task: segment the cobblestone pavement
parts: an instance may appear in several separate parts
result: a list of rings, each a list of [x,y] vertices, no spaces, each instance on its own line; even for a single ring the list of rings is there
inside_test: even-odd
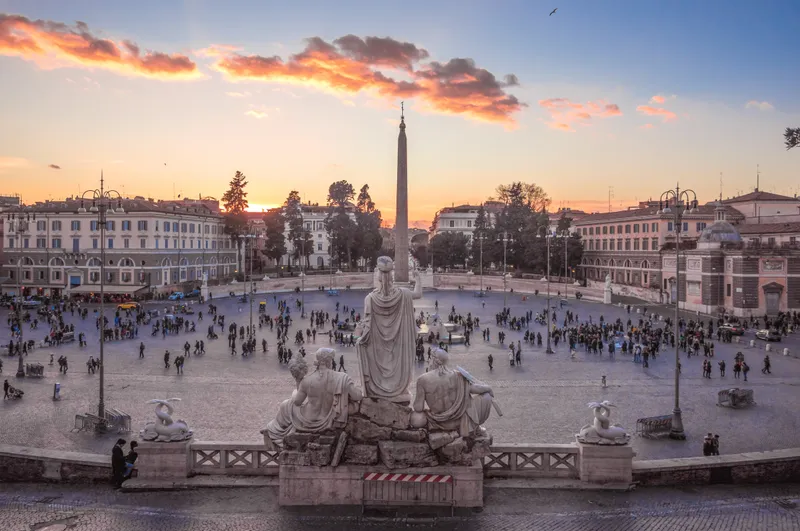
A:
[[[630,493],[512,489],[487,489],[486,507],[483,511],[454,517],[416,514],[399,517],[361,515],[359,510],[312,508],[300,511],[281,510],[276,504],[276,490],[267,488],[124,494],[102,487],[84,487],[49,485],[0,485],[0,528],[6,531],[52,531],[68,529],[74,531],[160,531],[165,529],[187,531],[336,530],[369,529],[373,530],[407,528],[474,531],[481,530],[514,531],[520,530],[613,531],[690,529],[731,531],[748,530],[800,530],[800,485],[739,487],[735,486],[674,489],[644,489]]]
[[[506,348],[498,345],[494,314],[503,306],[503,293],[495,292],[483,300],[459,291],[427,292],[415,305],[416,311],[433,312],[437,299],[442,316],[454,305],[462,315],[472,311],[491,332],[492,343],[484,343],[479,332],[473,335],[471,347],[453,346],[452,360],[492,386],[506,416],[492,416],[487,423],[496,443],[514,442],[567,443],[591,417],[586,402],[607,398],[618,406],[613,421],[633,431],[638,417],[670,414],[674,403],[674,354],[664,352],[646,369],[619,352],[614,359],[579,352],[573,361],[563,343],[549,356],[540,348],[523,346],[523,365],[510,368]],[[277,362],[274,333],[261,329],[257,338],[267,337],[271,351],[246,358],[231,356],[224,338],[206,342],[207,355],[187,358],[184,376],[163,368],[163,350],[179,353],[184,342],[204,338],[209,319],[197,323],[198,333],[152,338],[148,327],[141,327],[139,339],[106,343],[106,404],[131,413],[135,432],[153,417],[153,407],[145,402],[154,397],[181,397],[176,413],[190,423],[198,440],[260,441],[259,430],[273,417],[280,402],[291,395],[293,381],[286,366]],[[701,378],[702,357],[689,359],[682,353],[681,403],[688,440],[684,442],[633,439],[638,459],[700,455],[703,435],[710,431],[720,435],[723,454],[784,448],[800,438],[800,420],[793,405],[800,399],[800,360],[772,353],[772,375],[762,375],[760,371],[764,351],[735,344],[718,343],[712,380]],[[34,350],[25,360],[46,365],[45,378],[16,380],[16,358],[4,358],[4,376],[27,392],[21,401],[3,401],[0,407],[0,443],[107,453],[117,434],[98,435],[71,432],[75,414],[96,411],[99,376],[87,374],[85,360],[98,354],[97,333],[91,311],[86,322],[67,315],[78,331],[87,332],[89,347],[80,350],[76,344]],[[335,301],[362,311],[365,291],[342,291],[338,298],[314,292],[305,294],[307,310],[320,309],[333,313]],[[717,391],[736,386],[753,388],[758,406],[738,411],[716,406]],[[568,305],[583,319],[639,319],[618,307],[570,300]],[[227,298],[215,300],[227,323],[247,324],[250,308]],[[508,296],[513,316],[543,309],[544,298],[531,296],[526,302],[517,294]],[[742,349],[752,369],[748,383],[732,379],[733,355]],[[59,374],[57,365],[48,366],[50,354],[68,356],[71,365],[68,375]],[[354,348],[338,347],[352,376],[358,377]],[[272,295],[258,295],[253,309],[257,321],[258,301],[267,299],[269,312],[276,314]],[[798,353],[800,334],[779,345]],[[722,358],[728,363],[728,376],[722,381],[715,364]],[[54,382],[61,382],[63,399],[54,403],[51,399]],[[318,337],[315,344],[306,345],[308,352],[329,344],[327,337]],[[26,330],[26,337],[41,339],[45,332],[42,327],[37,331]],[[139,340],[146,344],[145,360],[138,359]],[[8,342],[8,328],[0,329],[0,345]],[[486,360],[490,352],[495,358],[494,370],[490,372]],[[509,331],[507,341],[522,339],[522,333]],[[608,389],[600,388],[600,375],[607,375]],[[0,310],[0,323],[6,323],[7,310]],[[146,305],[163,311],[165,302]],[[544,333],[544,328],[533,323],[530,330]],[[295,294],[279,294],[291,302],[295,301]],[[309,322],[297,319],[293,331]],[[417,374],[425,371],[424,365],[416,366]]]

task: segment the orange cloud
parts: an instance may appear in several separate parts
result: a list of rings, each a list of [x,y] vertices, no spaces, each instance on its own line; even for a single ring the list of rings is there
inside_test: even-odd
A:
[[[639,127],[642,129],[651,129],[654,127],[653,124],[649,123],[646,123]]]
[[[588,126],[594,118],[606,118],[623,115],[617,104],[611,104],[601,100],[594,102],[576,103],[564,98],[552,98],[540,101],[537,103],[549,113],[552,121],[546,122],[548,126],[555,129],[574,133],[573,124]]]
[[[143,53],[138,45],[128,40],[119,42],[95,37],[85,23],[78,21],[73,28],[63,23],[44,20],[31,20],[23,16],[0,14],[0,55],[17,56],[49,68],[68,66],[87,68],[102,68],[126,75],[162,79],[193,79],[201,76],[196,64],[185,55],[150,51]]]
[[[656,95],[652,97],[651,96],[650,102],[652,103],[663,104],[666,100],[665,96]]]
[[[636,110],[641,113],[650,116],[659,116],[664,118],[664,122],[672,121],[677,119],[677,115],[673,112],[663,108],[651,107],[653,106],[639,105]]]
[[[514,123],[513,115],[526,106],[514,96],[507,93],[505,89],[519,84],[515,75],[508,75],[501,82],[489,71],[477,67],[472,59],[456,58],[445,63],[433,62],[421,64],[430,55],[427,51],[411,43],[397,41],[390,38],[367,37],[363,39],[352,34],[329,43],[318,37],[308,38],[306,47],[302,52],[292,55],[285,61],[277,56],[267,57],[230,52],[222,53],[220,47],[215,48],[216,60],[213,67],[231,81],[250,80],[301,85],[347,94],[369,91],[386,100],[418,98],[434,112],[467,116],[472,119],[510,124]],[[380,69],[396,70],[409,80],[398,80],[384,74]]]

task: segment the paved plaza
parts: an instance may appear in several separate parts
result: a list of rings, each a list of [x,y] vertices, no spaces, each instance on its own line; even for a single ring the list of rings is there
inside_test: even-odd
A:
[[[492,343],[485,343],[477,330],[470,346],[452,346],[452,360],[492,386],[505,417],[492,416],[487,423],[496,443],[569,443],[592,416],[586,402],[607,399],[619,406],[611,420],[633,431],[638,417],[670,414],[674,399],[674,354],[663,353],[646,369],[619,352],[612,358],[579,352],[573,361],[564,342],[559,345],[554,355],[546,355],[543,348],[523,346],[522,366],[509,367],[507,347],[498,345],[494,316],[503,306],[503,293],[493,291],[486,299],[474,298],[469,291],[426,291],[423,298],[414,302],[416,311],[434,312],[435,301],[445,317],[453,304],[463,316],[472,311],[491,332]],[[146,403],[151,398],[181,397],[175,413],[194,429],[196,441],[262,441],[259,431],[275,415],[279,402],[290,396],[294,383],[286,365],[277,361],[275,334],[267,328],[259,330],[257,352],[250,357],[230,356],[224,332],[216,342],[204,338],[210,320],[206,317],[194,333],[151,337],[149,326],[140,327],[138,339],[105,343],[106,405],[131,413],[135,432],[154,417],[153,406]],[[720,434],[722,454],[794,447],[800,433],[800,423],[795,406],[800,398],[800,360],[772,353],[772,375],[761,375],[763,352],[736,344],[717,343],[712,380],[702,378],[702,356],[689,359],[682,353],[681,401],[688,441],[632,439],[638,460],[701,455],[702,437],[708,432]],[[45,378],[15,379],[17,359],[3,356],[3,377],[26,392],[23,400],[2,402],[0,442],[64,450],[108,453],[117,434],[71,433],[76,413],[96,412],[99,376],[87,374],[85,361],[98,353],[98,338],[91,307],[86,321],[67,315],[65,320],[86,333],[89,346],[81,349],[75,343],[53,348],[37,348],[25,360],[45,364]],[[337,298],[316,291],[305,294],[307,311],[318,309],[333,314],[336,301],[362,312],[365,291],[341,291]],[[621,307],[569,300],[569,307],[582,319],[639,319],[635,312],[629,316]],[[756,407],[736,410],[716,406],[717,391],[738,385],[754,389]],[[163,353],[168,348],[175,358],[187,340],[193,345],[196,339],[205,339],[207,354],[187,359],[183,376],[164,368]],[[228,323],[248,324],[250,306],[227,297],[213,300]],[[539,312],[544,306],[544,297],[509,295],[512,316],[521,316],[528,308]],[[732,377],[733,356],[742,349],[751,368],[748,384]],[[351,376],[358,377],[354,348],[337,347]],[[50,354],[67,356],[71,365],[67,375],[59,374],[58,365],[48,366]],[[272,294],[259,294],[253,307],[257,323],[257,301],[267,300],[270,315],[278,314]],[[291,344],[295,329],[309,325],[293,310],[294,323],[289,335]],[[776,345],[797,352],[800,335]],[[716,362],[722,358],[728,363],[728,377],[720,380]],[[316,344],[305,345],[308,352],[329,344],[327,336],[317,336]],[[25,330],[26,338],[42,339],[47,325],[36,331]],[[61,401],[52,401],[53,382],[61,382]],[[295,293],[278,293],[275,297],[287,299],[294,309]],[[507,343],[523,338],[521,332],[507,331]],[[261,337],[266,337],[271,348],[267,354],[261,353]],[[146,344],[145,359],[138,359],[139,340]],[[0,344],[8,344],[9,330],[3,325]],[[164,310],[165,303],[146,303],[145,308]],[[487,355],[494,354],[494,371],[488,371]],[[544,333],[544,327],[531,322],[531,331]],[[6,324],[7,310],[0,310],[0,322]],[[608,388],[601,388],[601,375],[607,375]],[[415,370],[421,374],[426,368],[420,363]]]
[[[381,517],[333,508],[305,508],[302,513],[278,508],[276,488],[233,489],[125,494],[102,487],[83,487],[52,485],[0,485],[0,528],[9,531],[158,531],[169,529],[188,531],[281,531],[369,529],[375,531],[401,528],[464,531],[520,531],[535,530],[582,531],[621,531],[689,529],[708,531],[745,531],[759,530],[792,531],[800,529],[800,487],[795,485],[742,487],[736,486],[640,490],[629,493],[486,488],[486,508],[478,513],[438,518],[432,515],[414,515],[403,519]]]

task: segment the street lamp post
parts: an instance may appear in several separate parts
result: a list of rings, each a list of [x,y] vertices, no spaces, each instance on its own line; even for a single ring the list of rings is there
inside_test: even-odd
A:
[[[253,263],[252,250],[253,240],[256,236],[252,234],[246,234],[239,237],[244,240],[243,244],[244,246],[245,256],[247,256],[247,243],[249,239],[250,241],[251,255],[249,256],[250,268],[250,274],[248,279],[247,270],[247,261],[243,265],[243,272],[245,289],[243,289],[243,294],[247,295],[247,291],[249,291],[249,295],[248,299],[249,305],[249,323],[248,336],[253,335],[253,296],[254,288],[252,280],[252,261]],[[249,290],[247,290],[247,286],[249,286]]]
[[[21,272],[22,256],[17,261],[17,279],[19,291],[19,295],[16,306],[15,305],[19,330],[19,342],[20,352],[16,377],[21,378],[25,377],[22,351],[23,347],[24,336],[22,322],[22,302],[24,297]],[[29,222],[36,219],[35,214],[31,215],[11,213],[7,216],[9,221],[14,221],[13,231],[17,234],[16,242],[19,249],[23,249],[22,240],[23,233],[27,232]]]
[[[510,237],[507,231],[503,231],[501,238],[497,238],[503,243],[503,281],[504,303],[504,309],[507,308],[507,271],[506,273],[507,265],[507,244],[515,241]]]
[[[483,244],[486,238],[486,237],[482,232],[478,237],[480,244],[480,262],[479,266],[480,282],[480,296],[482,297],[484,296],[483,273]]]
[[[306,239],[306,235],[304,232],[303,237],[301,263],[301,270],[300,274],[301,280],[301,319],[305,317],[304,293],[305,291],[304,287],[305,277],[306,276],[304,272],[305,266],[306,247],[307,243]]]
[[[97,216],[100,230],[100,252],[101,256],[100,279],[100,313],[99,317],[100,343],[99,355],[100,359],[99,376],[99,392],[98,415],[101,419],[105,418],[104,387],[104,354],[105,332],[104,303],[105,273],[105,231],[108,213],[125,213],[122,204],[122,197],[116,190],[105,190],[103,173],[101,171],[100,189],[88,190],[81,195],[81,205],[77,212],[86,214],[87,210],[84,205],[85,200],[90,199],[93,203],[88,211]],[[117,205],[115,210],[114,203]]]
[[[550,283],[550,241],[552,236],[547,226],[541,226],[538,231],[540,232],[544,231],[546,242],[547,266],[547,310],[546,337],[547,341],[546,346],[546,354],[553,354],[554,352],[551,347],[551,343],[550,330],[552,325],[551,322],[551,306]]]
[[[565,282],[565,293],[564,298],[568,299],[569,274],[568,267],[568,252],[569,230],[565,229],[563,237],[564,237],[564,260]]]
[[[679,316],[680,266],[679,262],[680,254],[680,235],[683,216],[688,206],[690,212],[694,211],[698,204],[695,192],[691,190],[680,190],[679,185],[673,190],[668,190],[661,194],[659,202],[659,210],[661,214],[672,214],[675,234],[676,266],[675,280],[676,284],[675,309],[675,357],[674,406],[670,434],[670,438],[677,440],[685,440],[686,436],[684,431],[679,400],[680,379],[679,360],[680,337]]]

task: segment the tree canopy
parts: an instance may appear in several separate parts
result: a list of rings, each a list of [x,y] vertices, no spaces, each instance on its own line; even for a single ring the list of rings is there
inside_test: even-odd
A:
[[[235,238],[244,234],[247,232],[247,221],[245,213],[249,205],[247,199],[247,193],[245,189],[248,183],[244,174],[240,171],[236,171],[235,175],[231,180],[229,184],[229,188],[222,197],[223,206],[225,210],[224,219],[224,228],[225,232]]]
[[[800,128],[787,128],[784,133],[786,149],[788,150],[798,146],[800,146]]]

